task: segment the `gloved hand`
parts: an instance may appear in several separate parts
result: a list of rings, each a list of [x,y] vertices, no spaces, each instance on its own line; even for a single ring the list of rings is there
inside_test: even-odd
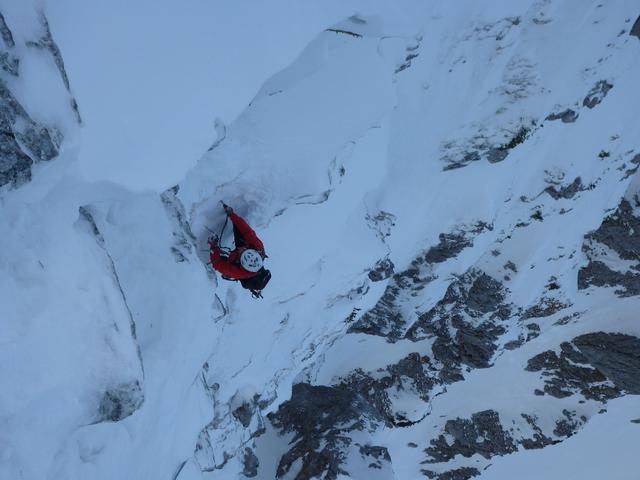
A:
[[[208,242],[209,245],[211,249],[212,249],[218,246],[219,242],[219,237],[216,235],[209,237]]]
[[[224,210],[227,215],[233,213],[233,209],[227,205],[223,202],[221,202]]]

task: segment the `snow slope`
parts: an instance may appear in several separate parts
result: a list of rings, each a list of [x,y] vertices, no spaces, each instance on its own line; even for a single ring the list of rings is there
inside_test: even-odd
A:
[[[41,75],[30,74],[30,51],[18,40],[21,75],[2,74],[35,123],[64,132],[56,159],[34,163],[31,182],[0,187],[0,300],[3,306],[0,377],[8,387],[0,396],[0,478],[218,479],[241,478],[532,478],[633,478],[640,388],[640,274],[640,127],[637,122],[640,39],[630,35],[640,12],[633,1],[399,2],[245,5],[162,2],[90,6],[67,0],[46,4],[44,18],[36,8],[0,3],[0,9],[15,38],[37,38],[45,17],[65,59],[68,87],[51,59]],[[259,302],[208,267],[206,237],[223,226],[222,199],[246,218],[264,241],[273,278]],[[40,83],[52,85],[46,98],[26,94]]]
[[[634,457],[633,445],[637,440],[637,423],[630,413],[637,410],[637,400],[633,398],[625,398],[611,402],[608,414],[596,417],[586,425],[579,435],[573,437],[556,446],[549,447],[545,449],[526,452],[520,455],[504,457],[496,460],[494,464],[482,478],[501,479],[516,475],[522,478],[563,478],[570,479],[603,478],[631,479],[636,477],[638,462]]]

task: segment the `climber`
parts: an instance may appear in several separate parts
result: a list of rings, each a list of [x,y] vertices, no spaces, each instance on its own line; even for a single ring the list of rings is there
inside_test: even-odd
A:
[[[222,203],[223,208],[233,225],[235,248],[227,254],[223,253],[219,243],[219,236],[209,237],[210,257],[213,268],[220,272],[225,280],[240,281],[243,287],[251,291],[254,297],[260,298],[262,289],[266,286],[271,277],[271,273],[263,265],[266,255],[263,244],[251,227],[227,205]]]

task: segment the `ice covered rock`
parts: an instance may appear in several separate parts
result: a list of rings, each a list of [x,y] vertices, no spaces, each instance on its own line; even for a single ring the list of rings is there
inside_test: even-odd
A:
[[[566,109],[566,110],[556,113],[549,114],[546,118],[546,120],[551,121],[560,120],[564,123],[572,123],[576,121],[579,115],[579,114],[572,109]]]
[[[373,468],[380,469],[379,460],[389,464],[389,457],[384,448],[378,448],[367,443],[362,444],[361,435],[352,438],[351,432],[366,432],[376,425],[384,421],[379,412],[364,398],[344,385],[331,387],[296,384],[293,388],[291,399],[281,404],[277,411],[269,416],[271,423],[283,433],[289,432],[293,433],[290,450],[283,455],[278,464],[277,477],[281,478],[288,474],[302,480],[316,478],[336,479],[341,475],[349,475],[346,464],[347,460],[351,463],[355,457],[366,466],[375,460]]]
[[[98,411],[98,422],[104,421],[117,422],[133,414],[142,404],[144,400],[144,395],[140,383],[136,381],[132,383],[119,385],[109,389],[105,392],[100,403]]]
[[[349,333],[364,333],[386,337],[390,341],[396,341],[404,335],[408,326],[404,305],[409,297],[417,297],[436,277],[433,266],[454,258],[463,250],[473,246],[473,238],[492,227],[483,222],[478,222],[469,226],[462,226],[448,233],[440,233],[439,242],[412,260],[410,266],[403,271],[394,273],[386,287],[384,293],[373,308],[361,316],[349,329]]]
[[[386,258],[378,261],[374,267],[369,271],[368,276],[371,281],[374,282],[385,280],[393,275],[395,267],[393,263],[390,259]]]
[[[25,45],[17,44],[11,26],[4,15],[0,12],[0,34],[2,41],[0,48],[0,130],[0,186],[5,185],[18,186],[30,180],[34,163],[51,160],[58,155],[63,136],[63,121],[54,122],[50,121],[34,120],[34,113],[39,113],[37,106],[25,104],[25,92],[29,93],[33,86],[33,71],[28,71],[25,77],[22,73],[20,66],[21,59],[27,60],[32,70],[34,61],[42,61],[38,54],[34,54],[32,48],[46,50],[58,68],[62,85],[66,90],[66,95],[59,91],[52,91],[50,95],[67,96],[71,97],[71,108],[80,124],[77,104],[70,92],[70,83],[65,70],[61,52],[53,39],[45,15],[39,15],[42,36],[37,40],[26,40]],[[58,117],[63,119],[68,112],[58,112]],[[21,28],[19,24],[14,27]]]
[[[579,192],[585,189],[583,185],[580,177],[576,177],[572,183],[568,185],[564,185],[559,188],[552,186],[547,187],[544,191],[550,195],[550,196],[556,200],[561,199],[570,199]]]
[[[605,80],[599,80],[594,86],[583,100],[583,106],[592,109],[597,105],[601,103],[603,99],[607,96],[608,92],[613,88],[613,85]]]
[[[593,366],[600,371],[618,388],[632,394],[640,395],[640,338],[634,336],[616,333],[596,332],[579,336],[574,339],[573,343]]]
[[[459,370],[462,364],[477,368],[485,368],[489,366],[493,354],[497,348],[496,339],[505,332],[505,327],[500,324],[511,315],[511,307],[505,303],[505,289],[502,284],[482,271],[472,269],[449,286],[444,297],[435,307],[423,314],[407,333],[407,338],[416,341],[424,338],[436,337],[432,348],[434,357],[443,365],[442,378],[450,380],[459,378]]]
[[[605,373],[594,365],[575,342],[581,342],[578,336],[572,343],[564,342],[560,345],[560,352],[559,356],[553,349],[543,352],[529,359],[526,370],[532,372],[541,372],[544,379],[543,391],[536,390],[536,394],[541,395],[545,393],[558,398],[564,398],[578,393],[589,399],[604,401],[615,398],[622,393],[615,382],[611,383]],[[587,342],[594,336],[586,336]],[[610,354],[615,358],[615,353]]]
[[[252,478],[256,476],[258,472],[259,464],[259,459],[251,449],[247,447],[244,454],[243,463],[244,467],[242,473],[246,478]]]
[[[639,16],[634,23],[629,34],[636,37],[640,39],[640,16]]]
[[[341,386],[359,394],[369,402],[390,426],[406,426],[421,420],[424,416],[434,387],[440,383],[436,376],[437,372],[429,358],[414,352],[397,362],[374,372],[366,372],[362,370],[356,370],[340,381]]]
[[[473,413],[469,419],[457,418],[447,421],[444,427],[444,432],[436,438],[430,441],[430,446],[426,448],[425,452],[428,456],[424,463],[429,464],[449,462],[458,455],[469,457],[478,454],[488,459],[496,455],[502,455],[513,453],[517,448],[516,443],[507,431],[503,429],[498,412],[490,410]]]
[[[58,146],[47,127],[36,124],[11,92],[4,81],[0,77],[0,186],[7,184],[17,186],[31,179],[31,167],[35,161],[49,161],[58,154]]]
[[[583,290],[591,286],[601,286],[617,287],[616,294],[622,297],[640,295],[640,219],[627,199],[622,199],[616,211],[604,219],[598,229],[586,235],[583,250],[589,260],[588,264],[579,270],[578,279],[578,287]],[[623,263],[621,268],[620,261],[626,262],[626,269]]]

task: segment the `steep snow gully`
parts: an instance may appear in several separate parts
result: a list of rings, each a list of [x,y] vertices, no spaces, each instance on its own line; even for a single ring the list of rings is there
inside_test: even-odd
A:
[[[227,125],[218,119],[208,150],[185,174],[160,190],[114,181],[122,173],[88,174],[92,153],[104,144],[96,126],[122,125],[123,138],[136,135],[135,124],[110,116],[93,100],[82,58],[55,4],[0,1],[0,454],[1,479],[384,479],[637,479],[640,408],[640,8],[636,0],[532,0],[401,2],[327,2],[321,15],[312,2],[294,14],[323,19],[299,23],[297,58],[268,78],[242,112]],[[225,220],[218,201],[224,200],[249,220],[264,241],[273,278],[260,301],[216,275],[208,264],[206,238]],[[274,3],[274,30],[286,29],[293,2]],[[122,140],[115,166],[136,162],[135,141]],[[153,152],[182,140],[159,138]],[[86,82],[74,97],[74,71]],[[200,93],[178,90],[176,99]]]

